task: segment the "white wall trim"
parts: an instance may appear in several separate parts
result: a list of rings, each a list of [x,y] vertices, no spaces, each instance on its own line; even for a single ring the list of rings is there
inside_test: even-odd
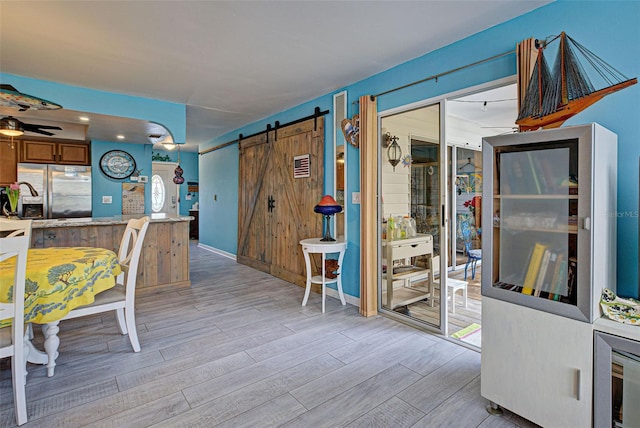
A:
[[[348,294],[344,293],[345,301],[349,304],[357,307],[358,309],[360,306],[360,298],[352,296]],[[326,294],[339,300],[339,296],[338,291],[334,289],[329,287],[326,287]]]
[[[237,257],[236,255],[204,244],[198,243],[198,247],[211,252],[236,261],[237,261]]]

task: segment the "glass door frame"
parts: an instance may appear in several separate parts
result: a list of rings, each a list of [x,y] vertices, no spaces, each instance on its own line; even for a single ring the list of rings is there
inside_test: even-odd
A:
[[[394,319],[430,331],[447,336],[448,316],[447,257],[440,257],[440,274],[439,307],[440,311],[439,318],[440,325],[426,323],[409,316],[403,315],[382,306],[382,287],[384,283],[382,276],[382,229],[384,212],[382,205],[382,164],[386,157],[386,150],[379,150],[377,164],[378,175],[377,184],[377,231],[377,243],[378,247],[377,274],[378,311]],[[377,119],[378,134],[382,137],[382,119],[410,111],[437,105],[439,106],[439,180],[440,195],[439,200],[439,236],[440,254],[448,254],[448,220],[447,200],[449,191],[447,187],[447,156],[445,132],[446,98],[438,97],[378,112]]]
[[[378,135],[382,136],[381,118],[436,104],[440,104],[440,176],[441,186],[444,190],[441,194],[441,223],[440,236],[447,238],[441,240],[440,254],[454,256],[449,248],[455,244],[455,223],[452,219],[451,189],[447,182],[449,173],[449,163],[450,159],[448,155],[449,146],[453,152],[458,146],[447,144],[447,131],[446,127],[447,107],[449,100],[516,83],[517,76],[513,74],[499,79],[460,89],[455,91],[412,103],[377,112],[377,121]],[[440,327],[424,323],[382,307],[382,283],[382,251],[378,251],[377,274],[378,311],[386,316],[421,329],[441,334],[445,339],[460,343],[461,341],[449,338],[448,333],[448,298],[447,273],[450,269],[447,262],[447,257],[440,257],[441,286],[440,291],[440,301],[447,304],[440,304]],[[377,203],[378,207],[376,215],[378,228],[377,239],[378,250],[382,248],[382,242],[381,229],[383,220],[382,201],[381,162],[386,153],[379,149],[377,169]],[[451,163],[451,169],[455,165]]]

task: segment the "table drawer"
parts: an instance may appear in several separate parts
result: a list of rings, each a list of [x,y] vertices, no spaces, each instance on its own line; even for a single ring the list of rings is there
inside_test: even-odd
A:
[[[429,254],[433,252],[433,247],[432,242],[421,242],[423,243],[408,244],[404,244],[393,247],[393,256],[394,260],[406,258],[413,257],[425,254]]]

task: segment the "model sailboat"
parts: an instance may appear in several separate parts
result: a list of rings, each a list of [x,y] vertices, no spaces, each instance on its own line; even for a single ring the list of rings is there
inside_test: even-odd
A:
[[[566,120],[584,110],[607,95],[637,83],[637,78],[629,79],[603,61],[590,51],[563,32],[551,40],[538,43],[538,55],[516,123],[520,127],[520,131],[527,131],[542,128],[556,128],[562,125]],[[579,62],[574,49],[584,56],[589,65],[600,77],[606,86],[600,89],[596,88],[588,76],[583,65]],[[560,45],[552,74],[544,57],[544,51],[548,44],[558,39],[560,40]]]

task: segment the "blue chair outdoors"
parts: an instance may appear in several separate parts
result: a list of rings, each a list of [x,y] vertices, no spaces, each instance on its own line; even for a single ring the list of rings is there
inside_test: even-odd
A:
[[[469,222],[465,220],[460,223],[460,229],[468,259],[465,265],[465,269],[464,280],[467,281],[467,270],[470,264],[471,266],[471,278],[475,279],[476,266],[477,262],[482,259],[482,249],[472,249],[472,231]]]

